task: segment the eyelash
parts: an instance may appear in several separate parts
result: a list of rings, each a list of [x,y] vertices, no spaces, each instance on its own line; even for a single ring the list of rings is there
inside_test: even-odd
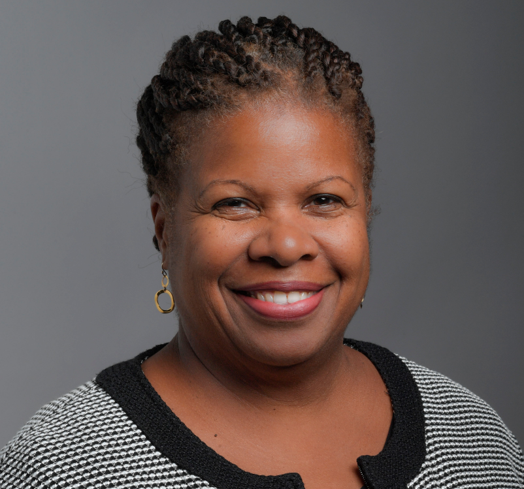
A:
[[[332,201],[334,201],[333,202],[321,204],[316,205],[323,206],[338,204],[343,204],[343,202],[341,198],[331,194],[318,194],[313,196],[308,201],[312,204],[316,201],[320,199],[328,199]]]
[[[241,198],[229,198],[220,201],[213,205],[213,210],[217,209],[221,207],[241,207],[237,205],[227,205],[230,204],[235,203],[239,203],[248,205],[249,203],[250,202],[245,199]]]
[[[220,201],[213,205],[213,211],[222,207],[239,208],[243,208],[253,206],[251,202],[245,199],[241,198],[228,198]],[[310,197],[306,206],[315,205],[314,202],[322,199],[326,199],[332,202],[326,203],[327,202],[316,204],[319,208],[340,204],[345,205],[341,198],[331,194],[318,194]]]

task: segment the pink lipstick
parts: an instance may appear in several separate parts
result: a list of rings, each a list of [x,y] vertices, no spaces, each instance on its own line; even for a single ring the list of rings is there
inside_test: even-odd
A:
[[[236,291],[238,297],[247,305],[256,312],[268,318],[282,320],[291,320],[298,319],[307,315],[314,311],[322,301],[324,285],[307,282],[268,282],[251,285]]]

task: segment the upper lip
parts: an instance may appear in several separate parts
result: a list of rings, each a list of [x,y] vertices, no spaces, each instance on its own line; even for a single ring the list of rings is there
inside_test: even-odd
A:
[[[242,292],[248,292],[265,290],[278,291],[286,292],[291,291],[318,291],[325,287],[324,285],[316,283],[303,281],[293,281],[289,282],[273,281],[269,282],[266,282],[254,284],[237,288],[235,290]]]

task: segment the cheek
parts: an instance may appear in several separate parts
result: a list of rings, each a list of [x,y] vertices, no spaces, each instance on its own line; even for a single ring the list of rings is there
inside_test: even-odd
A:
[[[180,226],[174,234],[170,251],[170,263],[174,263],[177,277],[188,279],[184,285],[198,284],[202,287],[204,283],[214,282],[216,285],[218,278],[245,255],[250,234],[246,227],[243,229],[211,216],[202,216],[184,226]]]
[[[334,223],[326,226],[317,233],[321,246],[332,266],[337,272],[343,280],[357,280],[361,278],[367,281],[367,276],[369,272],[369,244],[366,225],[365,221],[359,218],[349,217],[343,222]]]

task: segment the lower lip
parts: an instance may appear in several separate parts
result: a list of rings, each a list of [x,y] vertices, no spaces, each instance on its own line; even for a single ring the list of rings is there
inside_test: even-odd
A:
[[[299,319],[309,314],[315,310],[321,302],[324,290],[324,288],[314,295],[306,299],[290,304],[278,304],[259,300],[252,297],[241,294],[237,294],[238,297],[252,309],[263,316],[273,319],[288,320]]]

